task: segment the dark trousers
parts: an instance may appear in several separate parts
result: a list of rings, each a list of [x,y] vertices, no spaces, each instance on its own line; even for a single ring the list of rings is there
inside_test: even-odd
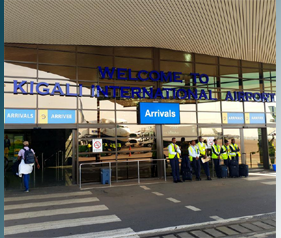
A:
[[[221,178],[221,172],[220,163],[220,159],[213,159],[215,168],[215,171],[218,178]]]
[[[237,162],[239,165],[239,156],[237,154],[235,158]]]
[[[176,181],[180,180],[179,165],[179,159],[175,157],[176,158],[170,159],[170,162],[172,170],[173,180]]]
[[[202,162],[202,166],[207,177],[210,177],[209,162],[207,162],[203,163],[201,159],[201,158],[205,158],[202,156],[199,157],[201,164]]]
[[[196,158],[193,158],[193,163],[192,161],[194,171],[197,179],[201,178],[200,177],[201,168],[200,159],[196,160]]]
[[[23,174],[23,178],[24,182],[25,190],[29,190],[29,186],[30,174]]]
[[[188,155],[182,155],[181,168],[181,173],[183,173],[183,171],[187,171],[191,172],[192,170],[190,161]]]
[[[157,177],[158,173],[157,175],[157,161],[155,160],[152,161],[151,172],[151,177]]]
[[[229,166],[229,159],[225,159],[227,160],[224,160],[224,166],[225,164],[228,168]]]

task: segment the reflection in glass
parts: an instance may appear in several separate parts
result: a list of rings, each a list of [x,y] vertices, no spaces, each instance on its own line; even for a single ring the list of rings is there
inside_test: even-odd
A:
[[[4,75],[6,76],[23,77],[21,78],[30,77],[36,77],[37,73],[37,65],[35,64],[14,63],[8,63],[4,62]]]
[[[184,52],[178,51],[169,50],[165,49],[160,49],[160,60],[166,60],[183,61],[192,61],[192,54]]]
[[[213,128],[213,127],[211,128],[199,128],[199,135],[202,136],[214,137],[218,139],[222,139],[222,129],[217,127],[218,128]]]
[[[198,111],[220,111],[220,102],[218,101],[214,101],[200,100],[198,104]]]
[[[180,122],[183,123],[196,123],[196,113],[194,112],[180,112]]]
[[[267,130],[268,143],[269,157],[270,164],[276,164],[276,128],[272,128],[268,127]]]
[[[243,104],[242,102],[222,101],[222,111],[229,112],[243,112]]]
[[[243,68],[242,69],[242,77],[245,78],[258,79],[259,77],[259,69]]]
[[[239,90],[239,79],[237,78],[238,79],[232,78],[220,78],[220,84],[222,89],[227,88],[232,89]]]
[[[216,123],[220,124],[221,122],[221,114],[219,113],[208,113],[198,112],[198,122],[201,123],[205,123],[207,124],[212,123]]]
[[[264,104],[260,102],[244,102],[245,112],[264,112]]]
[[[162,128],[162,135],[165,137],[173,137],[182,136],[186,137],[193,136],[197,136],[197,126],[195,125],[163,125]]]

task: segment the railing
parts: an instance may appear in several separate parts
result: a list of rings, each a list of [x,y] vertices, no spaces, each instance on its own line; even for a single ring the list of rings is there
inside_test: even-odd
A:
[[[164,163],[163,168],[164,166],[163,172],[164,170],[164,179],[166,182],[166,159],[146,159],[148,160],[143,159],[141,160],[137,160],[123,161],[119,161],[101,162],[81,163],[79,166],[79,186],[81,190],[82,188],[82,166],[85,165],[97,165],[108,164],[109,166],[110,173],[109,186],[111,186],[111,172],[112,164],[116,164],[116,168],[119,163],[130,163],[137,162],[138,182],[139,185],[140,183],[140,162],[150,162],[159,161],[163,161]]]

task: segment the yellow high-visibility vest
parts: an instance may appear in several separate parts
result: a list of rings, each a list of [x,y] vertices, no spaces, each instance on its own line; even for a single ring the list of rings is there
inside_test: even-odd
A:
[[[199,144],[197,144],[201,155],[205,155],[206,153],[206,146],[204,142],[202,147],[200,142],[197,143]]]
[[[212,147],[215,151],[217,154],[214,153],[213,151],[212,153],[212,157],[211,155],[212,159],[218,159],[219,156],[217,155],[218,154],[220,154],[220,146],[218,145],[214,145],[216,144],[212,145]]]
[[[172,154],[169,153],[168,157],[169,159],[173,159],[175,156],[176,155]],[[175,152],[176,152],[174,146],[174,144],[172,143],[169,145],[172,147],[172,151]],[[181,158],[180,157],[179,153],[175,154],[177,155],[177,158]],[[179,148],[177,147],[179,146],[175,145],[177,149]]]
[[[227,146],[223,145],[222,148],[224,150],[221,154],[223,160],[226,160],[230,157],[229,152],[230,154],[230,150],[229,146]]]
[[[192,152],[191,149],[192,151],[192,147],[190,145],[189,147],[188,151],[189,149],[189,154],[193,153]],[[194,146],[197,154],[198,154],[198,151],[199,149],[196,145]],[[190,162],[194,161],[193,160],[193,157],[191,156],[189,156]]]

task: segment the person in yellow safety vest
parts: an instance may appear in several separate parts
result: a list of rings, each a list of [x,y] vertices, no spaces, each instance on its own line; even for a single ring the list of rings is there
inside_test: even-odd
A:
[[[199,156],[200,158],[200,152],[198,146],[196,144],[195,140],[193,140],[192,139],[191,144],[188,149],[189,153],[189,157],[191,164],[192,162],[194,172],[195,172],[197,182],[198,181],[202,180],[201,179],[200,175],[201,167],[200,161]]]
[[[233,139],[235,138],[231,139],[230,149],[232,153],[236,153],[232,155],[231,154],[232,159],[236,159],[236,160],[239,165],[239,160],[240,154],[239,152],[240,150],[237,144],[235,144],[235,139]]]
[[[229,166],[229,159],[230,161],[232,154],[233,156],[233,152],[231,152],[229,144],[229,141],[227,140],[223,141],[226,143],[222,146],[221,151],[221,158],[223,159],[224,163],[228,168]]]
[[[121,150],[122,145],[120,144],[122,143],[117,143],[117,146],[118,150]]]
[[[168,147],[169,154],[168,157],[169,158],[172,169],[173,180],[175,182],[173,183],[182,182],[180,179],[179,166],[179,162],[181,151],[178,145],[176,145],[176,138],[172,138],[172,142]]]
[[[203,163],[201,159],[203,158],[207,158],[207,153],[206,155],[207,149],[207,145],[203,142],[203,138],[201,136],[198,138],[198,142],[199,141],[197,145],[199,149],[200,155],[199,159],[200,159],[201,162],[208,180],[212,180],[210,176],[209,163],[210,162],[207,162]]]
[[[217,139],[214,139],[213,141],[214,143],[211,148],[212,149],[212,153],[211,157],[214,162],[215,169],[217,177],[218,178],[222,178],[220,164],[220,147],[217,143]]]
[[[92,152],[91,150],[92,146],[91,143],[88,143],[87,148],[88,146],[88,152]]]

